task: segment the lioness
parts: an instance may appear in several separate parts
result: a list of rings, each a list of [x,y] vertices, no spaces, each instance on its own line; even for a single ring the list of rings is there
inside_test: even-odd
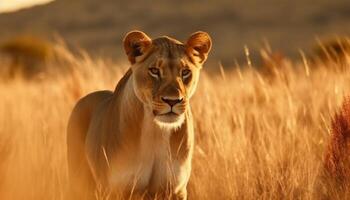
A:
[[[211,47],[211,38],[206,32],[197,32],[191,35],[185,44],[166,36],[151,40],[144,32],[134,31],[128,33],[124,39],[124,48],[130,62],[131,67],[117,85],[115,91],[98,91],[87,95],[80,100],[75,107],[70,117],[67,136],[69,175],[70,179],[70,193],[73,199],[86,199],[93,198],[96,190],[114,193],[121,192],[125,195],[140,194],[145,196],[166,198],[187,199],[186,187],[190,176],[194,138],[192,117],[189,102],[195,91],[201,68],[206,59]]]

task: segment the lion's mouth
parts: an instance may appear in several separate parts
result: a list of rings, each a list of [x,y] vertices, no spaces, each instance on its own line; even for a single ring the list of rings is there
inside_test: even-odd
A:
[[[153,112],[156,121],[163,124],[178,124],[180,121],[180,125],[183,121],[184,116],[183,113],[177,113],[177,111],[173,109],[170,109],[162,112],[155,110]]]
[[[159,116],[176,116],[180,115],[172,111],[162,114],[159,114]]]
[[[172,111],[165,113],[156,115],[155,118],[156,123],[162,127],[173,128],[177,128],[181,126],[181,125],[184,121],[184,114],[178,114]]]
[[[178,113],[172,109],[171,110],[167,112],[163,112],[155,110],[153,110],[154,117],[155,116],[160,116],[175,117],[180,115],[183,113]]]

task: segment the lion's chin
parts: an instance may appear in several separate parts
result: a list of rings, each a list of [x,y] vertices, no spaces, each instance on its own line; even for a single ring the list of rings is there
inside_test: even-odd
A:
[[[160,126],[160,128],[168,130],[171,130],[180,128],[183,123],[185,119],[184,114],[180,114],[180,115],[174,113],[170,113],[168,114],[156,115],[155,117],[155,121],[158,126]]]

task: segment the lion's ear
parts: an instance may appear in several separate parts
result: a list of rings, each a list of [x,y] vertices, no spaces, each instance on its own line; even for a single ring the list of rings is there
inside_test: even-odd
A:
[[[194,33],[193,33],[187,41],[186,45],[187,51],[187,52],[192,59],[196,62],[200,63],[201,65],[206,60],[212,44],[210,36],[205,32],[199,31]]]
[[[133,64],[138,61],[137,60],[136,58],[145,54],[150,47],[152,43],[152,40],[144,33],[140,31],[132,31],[128,33],[127,33],[123,41],[125,53],[126,53],[131,64]]]

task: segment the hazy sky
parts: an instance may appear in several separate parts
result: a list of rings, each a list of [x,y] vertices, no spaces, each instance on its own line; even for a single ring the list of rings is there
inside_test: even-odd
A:
[[[29,7],[34,5],[46,3],[54,0],[0,0],[0,12],[7,12],[16,10],[22,8]]]

